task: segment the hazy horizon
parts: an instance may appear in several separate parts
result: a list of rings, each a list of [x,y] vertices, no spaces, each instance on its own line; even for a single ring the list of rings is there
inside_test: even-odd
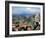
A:
[[[25,7],[12,7],[12,15],[23,15],[21,16],[25,15],[23,16],[28,15],[33,15],[41,13],[40,12],[40,8],[34,7],[29,8]]]

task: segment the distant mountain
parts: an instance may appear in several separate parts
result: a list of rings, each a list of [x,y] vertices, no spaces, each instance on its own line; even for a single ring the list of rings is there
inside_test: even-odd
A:
[[[20,16],[31,16],[35,14],[24,12],[20,13],[22,14],[13,14],[13,16],[17,16],[15,15]]]

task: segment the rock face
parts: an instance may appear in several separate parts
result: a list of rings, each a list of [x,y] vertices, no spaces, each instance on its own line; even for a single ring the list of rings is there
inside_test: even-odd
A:
[[[35,16],[35,21],[38,22],[39,22],[40,18],[40,16],[38,15]]]

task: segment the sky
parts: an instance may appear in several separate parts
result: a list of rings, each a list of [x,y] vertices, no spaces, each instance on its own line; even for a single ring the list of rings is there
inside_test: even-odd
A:
[[[12,9],[12,14],[14,15],[18,15],[16,14],[20,15],[29,14],[39,14],[40,12],[40,8],[38,7],[29,7],[31,8],[27,7],[29,8],[25,7],[17,7],[13,6]]]

